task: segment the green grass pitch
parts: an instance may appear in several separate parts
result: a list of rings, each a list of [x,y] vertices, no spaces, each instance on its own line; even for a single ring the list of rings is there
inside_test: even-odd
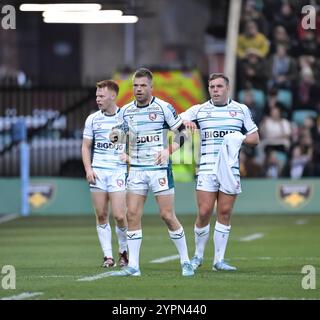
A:
[[[16,289],[3,289],[1,282],[6,274],[0,273],[0,299],[20,294],[24,292],[39,292],[43,294],[29,299],[93,299],[120,300],[143,299],[178,300],[267,299],[320,299],[320,215],[254,215],[250,216],[234,215],[232,219],[232,227],[225,259],[238,268],[237,272],[212,272],[213,242],[212,238],[214,222],[212,222],[210,238],[207,244],[204,263],[197,271],[194,277],[187,278],[181,276],[181,268],[178,260],[173,260],[162,263],[150,263],[153,260],[178,254],[168,235],[166,227],[159,217],[144,215],[143,220],[143,239],[140,256],[141,277],[106,277],[92,281],[78,281],[78,279],[96,275],[109,271],[101,267],[102,255],[96,232],[94,216],[68,216],[46,217],[34,216],[15,220],[0,224],[0,272],[4,265],[13,265],[16,270]],[[187,215],[178,217],[184,226],[188,244],[190,259],[194,251],[193,225],[195,217]],[[315,267],[316,289],[304,289],[302,285],[304,274],[301,269],[306,265]],[[261,238],[250,241],[241,241],[242,238],[253,234],[260,234]],[[113,230],[113,241],[114,255],[117,254],[116,238]]]

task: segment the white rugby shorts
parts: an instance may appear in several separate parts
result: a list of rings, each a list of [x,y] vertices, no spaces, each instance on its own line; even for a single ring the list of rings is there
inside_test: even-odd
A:
[[[237,184],[234,189],[235,190],[225,190],[221,184],[218,180],[216,175],[214,174],[200,174],[197,176],[196,185],[196,190],[200,190],[210,192],[216,192],[220,191],[227,194],[240,194],[242,191],[241,186],[240,175],[234,173],[234,177],[237,183]],[[228,178],[227,174],[224,179],[228,179]]]
[[[106,170],[94,168],[95,169],[93,169],[97,176],[95,184],[90,184],[90,191],[93,192],[97,191],[112,192],[116,192],[125,191],[126,189],[126,183],[127,173],[122,170],[110,171],[112,170]]]
[[[149,189],[156,195],[174,194],[174,187],[172,171],[169,169],[162,169],[160,170],[144,170],[146,171],[138,170],[130,170],[127,182],[127,187],[128,191],[134,193],[142,195],[146,195]]]

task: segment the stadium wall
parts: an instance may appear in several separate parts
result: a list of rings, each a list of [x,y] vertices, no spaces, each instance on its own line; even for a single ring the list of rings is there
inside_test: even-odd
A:
[[[299,180],[281,179],[274,180],[266,179],[242,179],[242,185],[243,193],[239,196],[234,209],[235,214],[254,214],[258,213],[269,214],[283,213],[288,214],[320,214],[320,179],[303,179]],[[85,179],[47,178],[40,178],[32,178],[29,189],[29,202],[32,215],[80,215],[93,214],[89,189]],[[0,214],[20,213],[20,180],[17,178],[0,179]],[[175,209],[177,214],[195,214],[197,210],[194,188],[194,183],[176,183],[175,194],[176,192]],[[158,210],[153,196],[149,193],[145,208],[145,213],[150,214],[157,214]]]

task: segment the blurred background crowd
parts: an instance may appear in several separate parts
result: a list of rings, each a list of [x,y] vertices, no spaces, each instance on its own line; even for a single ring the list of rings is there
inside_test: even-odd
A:
[[[184,72],[186,77],[194,70],[200,74],[202,86],[195,90],[202,90],[207,100],[207,76],[212,72],[224,72],[228,14],[231,1],[191,0],[150,0],[128,0],[110,1],[100,1],[105,9],[121,9],[127,14],[135,14],[140,18],[136,25],[98,25],[44,24],[40,13],[23,13],[19,11],[20,1],[6,1],[16,8],[16,30],[0,29],[0,169],[0,176],[13,176],[18,174],[17,151],[12,136],[12,124],[20,117],[24,117],[27,122],[32,162],[31,175],[58,175],[83,176],[80,151],[81,135],[85,119],[89,113],[96,110],[94,82],[108,78],[113,78],[116,73],[129,74],[136,68],[143,66],[160,71],[178,70]],[[285,177],[296,178],[320,175],[320,1],[288,0],[243,0],[240,15],[239,34],[237,39],[235,88],[233,98],[249,106],[259,129],[261,144],[254,149],[243,148],[240,155],[241,163],[241,173],[243,177]],[[305,17],[301,8],[310,4],[315,10],[315,28],[304,28],[301,22]],[[170,97],[173,102],[180,98],[174,95]],[[39,153],[48,158],[39,159]]]
[[[249,106],[260,129],[261,143],[254,153],[243,150],[241,156],[244,176],[263,176],[272,178],[281,177],[299,178],[303,176],[320,176],[320,116],[320,20],[319,7],[314,2],[314,6],[319,14],[315,18],[315,29],[304,29],[301,22],[304,17],[301,13],[303,6],[311,3],[303,1],[262,1],[246,0],[243,5],[237,51],[237,94],[239,101]]]

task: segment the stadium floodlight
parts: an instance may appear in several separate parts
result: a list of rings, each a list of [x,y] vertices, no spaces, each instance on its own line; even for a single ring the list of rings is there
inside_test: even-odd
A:
[[[101,4],[93,3],[64,3],[48,4],[24,3],[26,4],[21,4],[19,8],[21,12],[22,11],[73,11],[98,11],[102,8]]]
[[[137,16],[127,15],[112,14],[101,11],[95,12],[77,12],[79,13],[73,12],[73,14],[68,14],[71,12],[59,12],[59,14],[53,15],[49,14],[46,12],[43,13],[44,19],[42,20],[46,23],[69,23],[94,24],[117,23],[135,23],[139,20]]]

